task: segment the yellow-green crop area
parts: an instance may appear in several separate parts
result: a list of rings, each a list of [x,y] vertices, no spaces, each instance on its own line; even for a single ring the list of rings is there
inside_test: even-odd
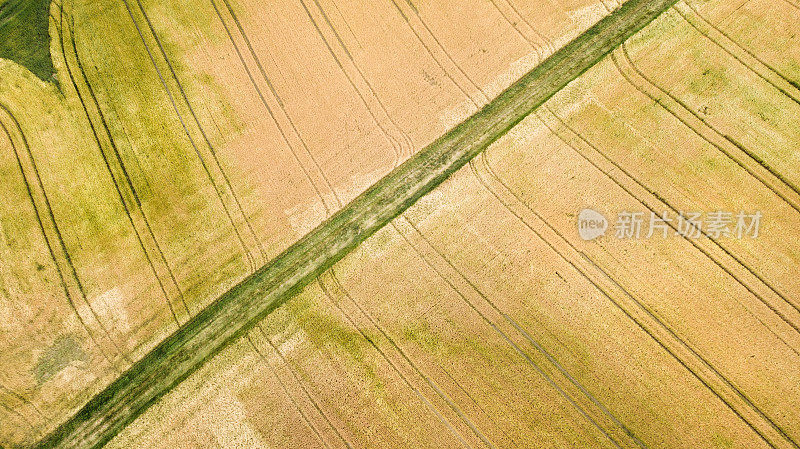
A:
[[[796,0],[681,0],[548,100],[464,166],[176,384],[106,443],[106,448],[649,448],[800,448],[800,78],[800,3]],[[541,61],[621,6],[613,1],[304,0],[261,2],[249,0],[55,0],[49,4],[46,34],[32,34],[3,19],[17,0],[0,0],[0,42],[43,39],[50,58],[0,45],[0,448],[34,447],[152,350],[247,276],[267,264],[396,167],[486,104]],[[581,231],[586,209],[606,226],[589,238]],[[621,217],[641,216],[640,234],[622,232]],[[711,224],[713,214],[728,212],[727,233]],[[694,211],[702,214],[703,225],[685,223]]]

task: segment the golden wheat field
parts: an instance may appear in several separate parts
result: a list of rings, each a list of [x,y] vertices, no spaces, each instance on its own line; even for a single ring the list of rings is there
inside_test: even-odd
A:
[[[800,70],[800,4],[795,0],[309,0],[0,0],[0,447],[123,448],[800,448]]]

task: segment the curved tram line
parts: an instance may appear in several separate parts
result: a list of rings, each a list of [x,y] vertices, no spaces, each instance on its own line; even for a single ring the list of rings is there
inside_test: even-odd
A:
[[[496,318],[494,321],[488,318],[485,313],[480,310],[455,286],[453,282],[431,263],[428,257],[422,254],[420,248],[413,244],[409,238],[399,228],[397,224],[393,222],[392,226],[405,241],[409,246],[432,271],[439,277],[474,311],[491,327],[497,331],[509,345],[529,363],[562,395],[584,416],[618,447],[620,447],[616,440],[612,437],[579,405],[560,387],[556,384],[550,376],[546,373],[515,343],[498,327]],[[614,417],[593,397],[581,386],[556,362],[555,364],[559,371],[578,387],[582,393],[588,396],[594,405],[599,406],[603,412],[610,416],[615,425],[622,427],[628,436],[632,436],[632,433]],[[320,12],[328,25],[336,35],[337,39],[345,52],[350,58],[354,65],[356,65],[344,43],[341,39],[322,8],[315,0],[315,2],[320,9]],[[454,409],[467,423],[476,435],[487,445],[493,445],[486,438],[468,418],[458,409]],[[397,220],[401,223],[406,223],[410,228],[412,233],[416,233],[426,242],[430,245],[426,238],[421,234],[420,230],[402,215]],[[546,354],[550,363],[556,361],[547,354],[540,345],[533,340],[527,332],[522,331],[529,341],[540,351]],[[499,310],[494,305],[485,295],[476,290],[479,295],[487,302],[493,306],[495,310],[511,321],[513,321]],[[324,35],[306,7],[306,11],[322,39],[325,40]],[[456,269],[443,255],[431,247],[451,268]],[[362,81],[370,87],[370,91],[374,96],[374,92],[366,79],[363,79],[363,74],[359,68],[358,73],[362,78]],[[450,58],[445,49],[441,48],[442,52],[449,58],[451,63],[456,67],[459,67],[452,58]],[[464,277],[462,273],[455,271],[475,289],[475,286]],[[334,57],[336,57],[329,43],[326,40],[326,45]],[[391,136],[389,136],[387,131],[377,122],[386,135],[387,139],[391,140]],[[427,382],[431,382],[419,369],[415,367],[421,376],[425,378]],[[338,284],[334,272],[329,280]],[[638,446],[644,446],[634,435],[633,438]],[[352,78],[347,76],[353,88],[357,90]],[[365,106],[369,109],[369,106],[364,99],[364,96],[359,93]],[[337,57],[337,61],[341,70],[345,71],[343,65],[339,62]],[[346,293],[345,289],[340,285],[335,287]],[[461,73],[466,79],[470,79],[462,69]],[[433,35],[433,40],[438,44],[439,41]],[[484,96],[483,101],[487,103],[489,99]],[[386,110],[384,106],[380,103],[384,113]],[[520,326],[516,325],[516,330],[521,330]],[[375,114],[371,112],[373,117],[377,121]],[[429,33],[431,29],[425,26],[426,29]],[[448,372],[442,368],[445,373],[450,376]],[[448,400],[452,407],[456,406]],[[396,126],[396,124],[392,119],[392,123]],[[398,128],[397,132],[402,132]]]
[[[246,257],[251,270],[255,270],[257,264],[250,251],[243,235],[236,224],[231,207],[224,198],[229,193],[238,212],[248,229],[254,245],[258,247],[262,257],[265,257],[260,241],[240,203],[238,196],[233,188],[228,176],[222,167],[216,151],[192,106],[184,89],[151,22],[140,0],[136,0],[140,13],[143,17],[165,63],[185,105],[211,157],[213,165],[208,163],[190,130],[186,120],[180,110],[178,102],[161,70],[158,66],[155,56],[147,41],[130,5],[129,0],[122,0],[131,20],[155,70],[179,122],[201,165],[208,181],[214,189],[217,198]],[[213,174],[212,169],[218,172],[222,178],[223,188],[219,186]]]
[[[168,263],[144,211],[137,191],[127,169],[94,90],[86,73],[79,55],[74,30],[74,16],[66,20],[63,5],[56,5],[59,9],[59,18],[52,17],[56,21],[65,69],[82,108],[105,166],[127,218],[133,230],[140,248],[167,304],[172,317],[178,327],[180,323],[173,301],[156,263],[166,271],[166,275],[170,280],[187,315],[189,311],[178,283]],[[82,79],[78,81],[69,62],[66,43],[65,30],[69,31],[70,46]],[[100,121],[99,127],[93,120],[85,97],[80,88],[79,82],[85,86]],[[105,135],[114,157],[108,156],[109,149],[103,143],[98,130],[101,126]],[[126,198],[126,193],[133,198],[133,205]],[[69,19],[69,23],[65,25],[64,21]]]
[[[248,50],[250,57],[255,63],[262,79],[272,96],[265,95],[254,76],[253,72],[246,62],[242,50],[233,35],[216,0],[210,0],[213,7],[230,40],[233,45],[239,59],[263,105],[281,135],[282,139],[288,148],[326,210],[326,215],[330,215],[335,206],[327,203],[331,200],[321,191],[326,188],[332,193],[334,191],[327,179],[322,175],[320,166],[316,158],[309,148],[285,107],[285,103],[275,88],[239,19],[228,0],[222,0]],[[322,177],[323,188],[318,185],[319,181],[315,181],[312,177],[312,172],[301,159],[301,155],[309,160],[315,171],[314,175]],[[277,107],[270,106],[270,102],[274,102]],[[303,150],[298,152],[297,145]]]
[[[718,397],[726,406],[738,416],[766,442],[773,447],[772,439],[784,439],[794,447],[798,447],[797,443],[777,424],[687,342],[664,323],[642,303],[634,297],[583,253],[576,248],[520,198],[492,171],[485,151],[470,163],[476,175],[483,185],[510,211],[552,248],[556,253],[573,266],[619,308],[675,358]],[[515,203],[524,207],[566,243],[577,253],[587,260],[617,287],[641,309],[646,312],[646,317],[654,321],[656,325],[666,331],[667,338],[676,340],[682,348],[671,349],[662,341],[638,318],[618,302],[608,293],[591,279],[587,273],[572,262],[529,224],[519,213],[515,212],[496,190],[491,187],[492,180],[496,181],[495,185],[513,196]],[[698,373],[699,369],[691,367],[677,352],[682,349],[689,351],[684,354],[701,361],[700,369],[709,370],[712,377],[717,377],[723,388],[732,390],[732,398],[725,398],[711,384]],[[769,437],[762,428],[757,428],[750,420],[764,420],[768,427],[777,434]],[[755,416],[746,418],[738,408],[743,406],[755,412]],[[740,401],[739,407],[733,404]]]
[[[324,10],[319,3],[314,1],[324,21],[334,34],[346,57],[345,61],[348,60],[352,67],[357,72],[354,74],[349,74],[343,62],[344,57],[337,56],[336,52],[326,38],[307,5],[303,1],[303,7],[312,24],[315,28],[320,37],[324,42],[328,50],[335,60],[340,69],[344,74],[375,122],[395,149],[396,161],[394,165],[398,165],[400,157],[403,157],[403,144],[398,143],[397,139],[390,134],[387,128],[393,128],[395,133],[400,134],[405,144],[406,151],[409,155],[413,150],[413,144],[410,140],[388,113],[385,107],[360,69],[356,64],[349,51]],[[457,406],[436,386],[432,382],[416,365],[412,365],[414,370],[437,392],[472,429],[482,440],[485,443],[491,445],[482,433],[474,426]],[[332,269],[330,275],[327,280],[320,279],[320,285],[325,293],[344,314],[344,311],[333,298],[330,293],[334,288],[338,291],[345,291],[336,279],[335,273]],[[230,6],[226,4],[236,23],[238,27],[249,47],[252,55],[258,64],[264,76],[263,69],[257,56],[250,45],[248,39]],[[379,350],[383,356],[403,378],[405,382],[409,384],[408,380],[388,358],[384,352]],[[380,110],[377,114],[369,104],[366,98],[369,98],[379,105]],[[412,363],[402,350],[391,339],[390,341],[408,362]],[[357,85],[355,79],[357,79],[361,85],[366,85],[368,92],[362,92]],[[379,113],[383,114],[385,120],[390,121],[389,125],[382,124],[378,116]],[[330,184],[322,171],[320,171],[326,183],[330,189]],[[245,67],[255,87],[257,88],[250,71]],[[341,202],[335,192],[332,192],[339,206]],[[235,42],[230,34],[228,27],[225,25],[226,30],[235,46]],[[241,54],[237,46],[237,52],[243,65]],[[347,319],[353,323],[352,319],[349,315],[345,314]],[[412,387],[416,394],[420,394],[418,389]],[[214,5],[215,9],[219,16],[219,8]],[[388,335],[378,326],[379,330],[388,337]],[[374,320],[369,316],[370,321],[377,326]],[[435,410],[436,415],[442,418],[440,413]],[[332,286],[324,285],[328,282],[332,283]],[[425,398],[426,403],[431,406],[430,402]],[[264,102],[263,95],[259,94]],[[459,439],[463,438],[458,434]]]
[[[38,226],[58,275],[63,292],[73,312],[93,343],[112,368],[120,374],[121,370],[107,350],[109,345],[114,348],[111,352],[116,351],[125,358],[125,355],[113,339],[90,304],[58,225],[34,157],[20,123],[6,105],[0,103],[0,111],[13,125],[14,132],[8,129],[4,120],[0,120],[0,127],[7,136],[13,151],[32,207],[35,213]],[[82,316],[76,304],[76,296],[86,304],[90,312],[89,317]],[[13,133],[18,134],[23,150],[22,154],[14,141]],[[100,331],[92,330],[92,327],[98,327]],[[100,339],[104,341],[106,345],[100,344]]]
[[[736,147],[724,148],[724,144],[709,137],[699,126],[703,126],[718,136],[724,136],[704,121],[693,111],[675,97],[648,78],[635,66],[628,53],[624,43],[620,50],[615,51],[612,55],[612,59],[624,79],[640,92],[656,103],[709,144],[721,152],[782,199],[799,211],[776,187],[765,175],[756,172],[760,166],[755,159],[751,160],[736,157],[732,152]],[[784,302],[800,314],[800,307],[791,301],[782,293],[740,259],[732,253],[727,253],[734,259]],[[647,89],[648,86],[653,87],[669,97],[672,102],[662,100]],[[781,318],[796,329],[798,325],[782,315]],[[767,300],[758,294],[759,300],[767,304]],[[701,125],[695,119],[695,126],[690,121],[694,117],[702,123]]]
[[[352,74],[348,73],[345,65],[325,37],[307,5],[303,1],[303,7],[309,19],[332,56],[376,124],[381,130],[395,150],[395,166],[399,164],[401,158],[409,156],[413,151],[413,144],[388,113],[384,105],[354,60],[319,3],[315,2],[326,23],[333,32],[356,73]],[[315,167],[321,176],[329,193],[335,200],[335,207],[341,207],[342,202],[321,168],[316,162],[285,109],[282,101],[273,87],[261,62],[234,11],[226,0],[223,0],[260,71],[263,78],[272,91],[293,131],[311,157]],[[326,209],[326,215],[330,215],[332,211],[321,191],[315,184],[286,137],[286,133],[281,127],[271,110],[245,62],[237,45],[214,0],[211,0],[217,14],[222,22],[231,41],[235,47],[240,60],[260,98],[278,127],[287,145],[295,154],[295,159],[316,191]],[[331,295],[331,290],[344,291],[336,279],[335,272],[331,268],[330,277],[324,276],[318,280],[321,288],[348,320],[353,323],[351,316],[345,313]],[[417,388],[411,385],[410,381],[373,341],[369,340],[371,344],[393,368],[403,380],[433,411],[441,419],[445,419],[441,414]],[[476,431],[475,426],[470,423],[463,413],[415,364],[411,366],[448,404],[460,416]],[[384,124],[369,104],[367,98],[378,104],[385,120],[390,121],[389,125]],[[402,136],[403,143],[401,143],[387,131],[389,127],[394,127],[394,132]],[[407,362],[412,363],[402,350],[391,340],[389,340]],[[444,422],[461,441],[466,444],[459,433],[448,422]],[[353,79],[358,79],[362,85],[367,85],[368,92],[362,92]],[[371,322],[388,338],[388,334],[370,318]],[[361,328],[356,328],[364,335]]]
[[[9,405],[10,401],[5,400],[1,394],[0,397],[0,407],[8,412],[8,414],[12,415],[19,421],[32,430],[35,431],[39,428],[34,422],[37,418],[31,418],[20,410],[27,406],[34,410],[37,415],[43,420],[47,419],[33,403],[22,395],[7,387],[0,383],[0,391],[6,395],[13,398],[15,403],[16,402],[22,403],[22,406]],[[0,417],[5,418],[0,413]]]
[[[485,313],[480,311],[451,280],[432,264],[429,258],[423,255],[419,248],[411,243],[408,237],[393,224],[401,236],[426,264],[434,272],[471,308],[490,326],[498,332],[505,341],[543,376],[571,405],[616,446],[620,448],[620,442],[629,439],[637,446],[645,447],[644,443],[640,440],[603,405],[595,398],[573,377],[536,341],[510,317],[504,313],[469,281],[442,253],[437,250],[411,221],[402,215],[396,220],[409,224],[411,232],[420,236],[436,254],[456,272],[456,276],[467,283],[500,316],[513,325],[512,331],[518,332],[545,357],[547,363],[552,364],[565,379],[576,389],[578,394],[585,396],[590,403],[581,405],[561,387],[514,342],[498,325],[502,320],[488,318]],[[476,109],[489,101],[488,97],[455,61],[444,48],[412,4],[408,2],[425,30],[416,30],[408,17],[396,3],[392,0],[395,6],[428,52],[445,74],[471,102]],[[617,433],[601,426],[596,419],[589,414],[586,409],[595,407],[599,408],[595,412],[609,420],[611,428],[618,427],[624,434],[612,436],[609,432]],[[447,60],[443,62],[436,57],[434,51],[422,39],[420,35],[425,33]],[[451,65],[459,72],[455,75],[445,69],[445,65]],[[456,81],[456,77],[466,81],[470,85],[464,86]],[[547,52],[543,50],[539,55],[543,59]],[[538,35],[539,39],[546,40],[544,36]],[[484,151],[477,158],[485,157]],[[503,17],[507,17],[503,12],[499,11]],[[470,91],[475,92],[471,95],[466,93]],[[497,8],[496,2],[491,3]],[[474,161],[469,162],[474,166]],[[531,39],[525,39],[530,43]]]

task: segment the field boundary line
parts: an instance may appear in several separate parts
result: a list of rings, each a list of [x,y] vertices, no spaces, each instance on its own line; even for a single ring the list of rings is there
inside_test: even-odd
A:
[[[602,19],[529,72],[480,110],[414,155],[280,255],[222,295],[162,342],[79,410],[75,415],[38,443],[37,447],[100,448],[173,387],[282,303],[340,260],[354,248],[441,183],[565,86],[598,62],[628,38],[671,7],[678,0],[630,0],[621,7]]]

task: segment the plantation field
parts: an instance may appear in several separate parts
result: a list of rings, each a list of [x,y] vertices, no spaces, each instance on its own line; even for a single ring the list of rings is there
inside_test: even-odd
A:
[[[108,447],[509,447],[792,448],[800,442],[800,286],[798,282],[800,215],[798,129],[800,61],[791,43],[798,29],[794,1],[696,1],[680,2],[536,110],[486,150],[173,389],[109,443]],[[649,237],[621,239],[614,235],[614,219],[622,210],[672,216],[693,211],[760,211],[763,225],[756,237],[719,236],[707,227],[691,235],[678,235],[677,222]],[[610,219],[606,235],[587,242],[578,234],[578,213],[588,207]],[[443,67],[468,103],[478,105],[492,94],[456,68]],[[534,41],[537,33],[511,20],[519,36]]]
[[[0,217],[0,413],[0,446],[32,445],[66,419],[137,360],[221,294],[275,256],[406,159],[472,113],[553,52],[609,12],[593,2],[481,2],[477,9],[449,2],[398,2],[373,3],[310,1],[264,5],[259,2],[216,0],[196,3],[135,0],[116,2],[76,0],[49,4],[49,46],[55,81],[40,73],[14,49],[0,63],[0,169],[3,178]],[[386,430],[383,441],[392,442],[389,431],[414,416],[416,409],[412,404],[395,424],[385,424],[382,415],[369,418]],[[393,384],[389,388],[398,403],[424,399]],[[459,424],[456,433],[471,441],[485,441],[482,432]],[[590,425],[573,441],[595,441],[603,432]],[[283,382],[297,374],[284,363],[276,365]],[[419,429],[418,444],[429,445],[435,436]],[[535,435],[535,431],[501,426],[496,430]],[[559,420],[573,420],[576,412],[566,407]],[[300,421],[322,419],[303,409]],[[349,375],[356,383],[361,367],[350,368]],[[542,412],[520,407],[519,412],[535,416]],[[491,374],[497,383],[506,375],[502,370]],[[331,330],[322,329],[320,338],[328,340]]]

